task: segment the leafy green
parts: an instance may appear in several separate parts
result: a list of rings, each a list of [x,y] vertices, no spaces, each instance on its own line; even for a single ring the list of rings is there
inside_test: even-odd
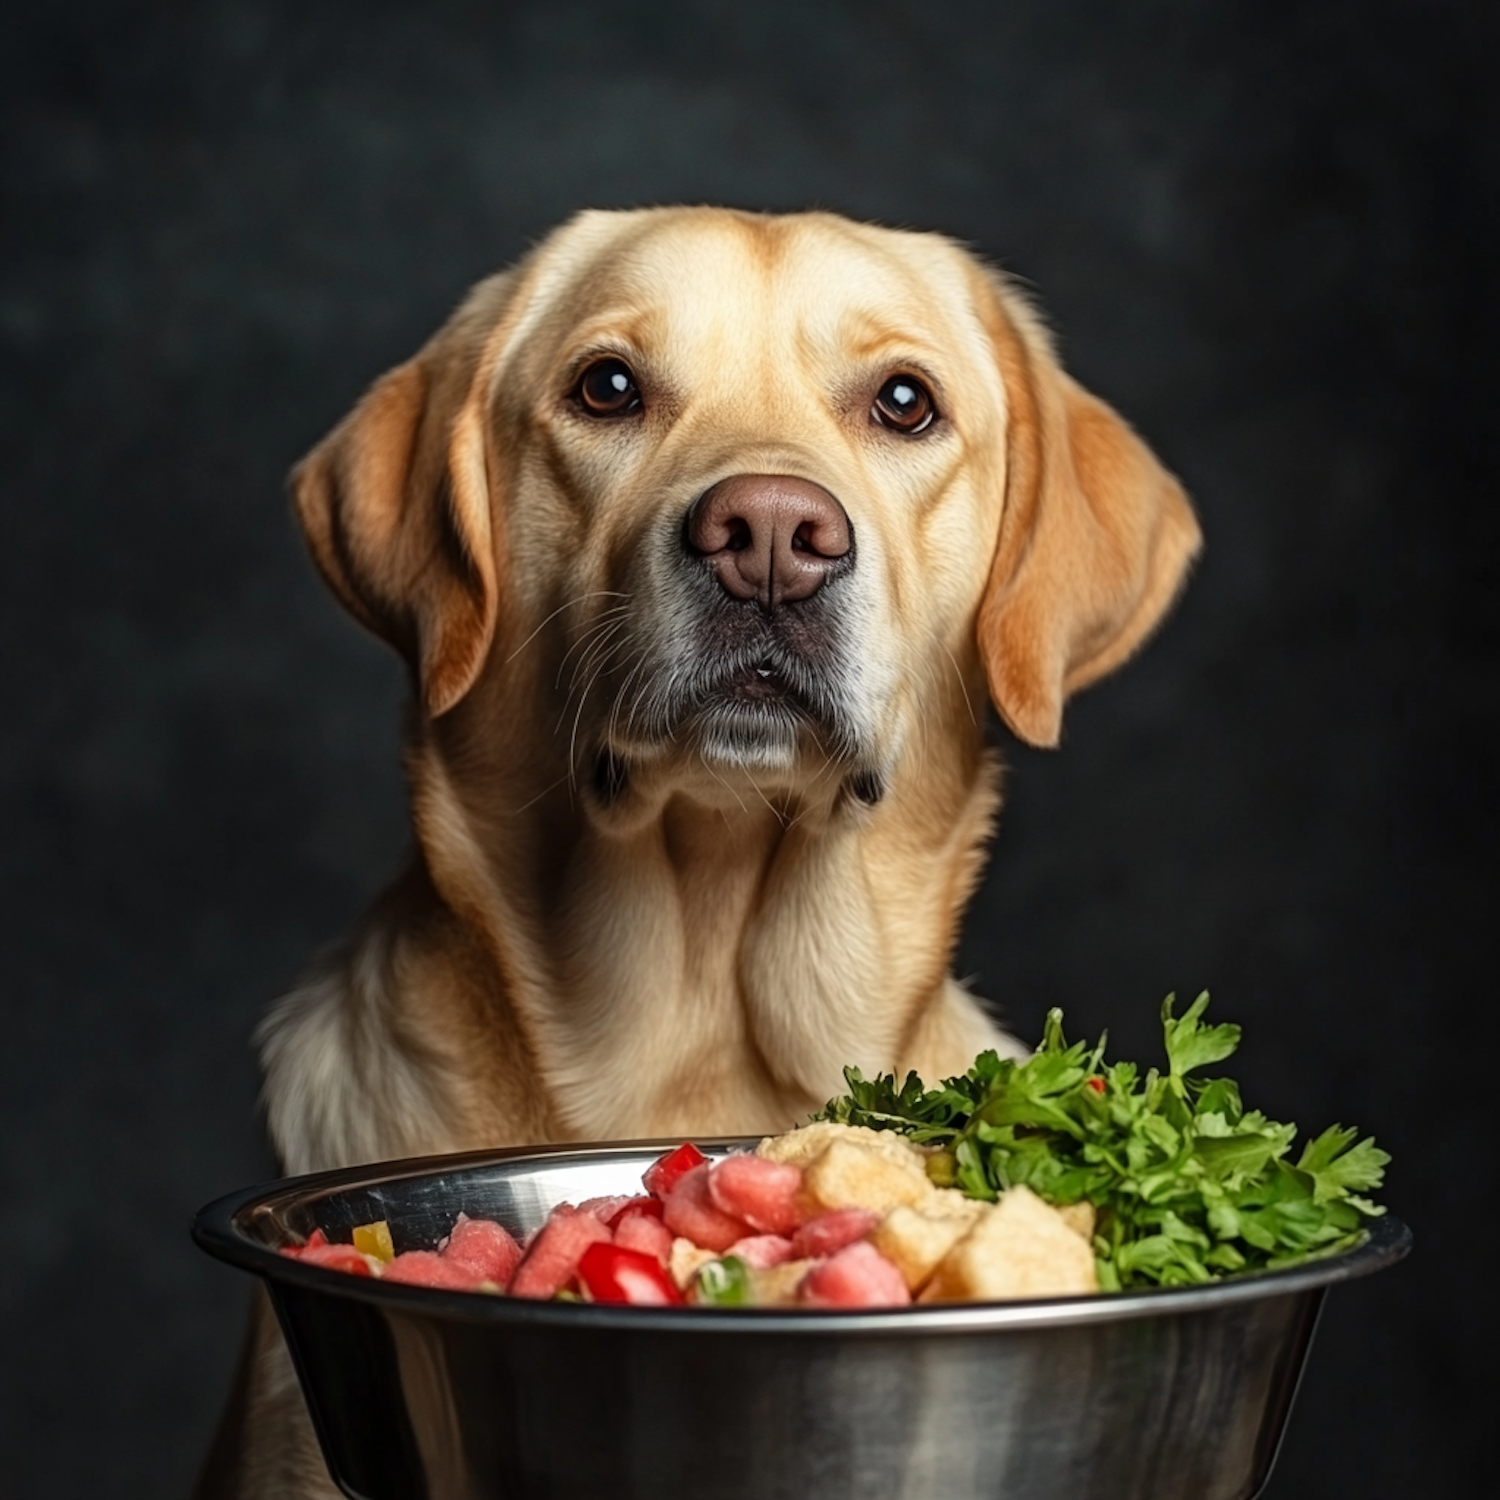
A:
[[[1362,1195],[1381,1186],[1389,1156],[1356,1132],[1335,1125],[1307,1143],[1294,1163],[1290,1158],[1297,1128],[1244,1109],[1238,1088],[1230,1079],[1199,1079],[1195,1072],[1231,1057],[1241,1041],[1239,1026],[1202,1024],[1209,997],[1203,993],[1179,1019],[1170,995],[1161,1012],[1168,1071],[1104,1061],[1105,1045],[1066,1044],[1060,1010],[1050,1012],[1040,1049],[1022,1062],[982,1052],[967,1073],[928,1090],[913,1072],[899,1088],[890,1074],[867,1081],[855,1067],[844,1070],[849,1091],[812,1118],[896,1132],[931,1148],[927,1170],[934,1181],[988,1202],[1020,1183],[1055,1205],[1089,1202],[1096,1208],[1094,1251],[1102,1289],[1204,1283],[1224,1274],[1262,1270],[1345,1248],[1358,1240],[1365,1220],[1384,1212]]]

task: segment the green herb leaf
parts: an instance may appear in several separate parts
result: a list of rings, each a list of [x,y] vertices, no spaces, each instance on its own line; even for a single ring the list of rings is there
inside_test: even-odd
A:
[[[1095,1255],[1101,1289],[1199,1284],[1217,1276],[1266,1269],[1354,1244],[1364,1222],[1384,1211],[1361,1194],[1381,1185],[1389,1156],[1353,1131],[1334,1126],[1306,1144],[1294,1164],[1288,1158],[1297,1129],[1246,1109],[1232,1080],[1191,1077],[1196,1071],[1234,1055],[1241,1029],[1231,1024],[1205,1025],[1206,993],[1176,1019],[1170,995],[1161,1013],[1168,1072],[1104,1060],[1104,1045],[1067,1044],[1060,1010],[1049,1012],[1038,1052],[1022,1063],[983,1052],[966,1074],[929,1089],[912,1073],[898,1087],[892,1074],[868,1080],[854,1067],[844,1070],[849,1093],[832,1101],[814,1118],[899,1132],[914,1141],[942,1146],[929,1160],[932,1180],[988,1202],[1021,1183],[1058,1206],[1088,1200],[1096,1209]],[[729,1274],[704,1268],[711,1281]]]
[[[1241,1028],[1233,1023],[1204,1027],[1198,1022],[1210,1000],[1205,991],[1193,1003],[1179,1021],[1172,1018],[1175,996],[1169,995],[1162,1005],[1162,1019],[1171,1076],[1180,1078],[1200,1067],[1227,1059],[1237,1050],[1241,1037]]]

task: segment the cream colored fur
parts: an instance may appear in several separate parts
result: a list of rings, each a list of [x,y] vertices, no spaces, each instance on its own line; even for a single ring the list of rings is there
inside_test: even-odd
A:
[[[1063,375],[1036,317],[1006,284],[949,241],[814,214],[774,217],[685,208],[580,216],[513,271],[482,284],[426,349],[384,378],[296,473],[297,506],[316,561],[343,603],[411,663],[414,703],[406,749],[417,849],[412,865],[343,948],[271,1012],[261,1034],[271,1135],[289,1173],[412,1154],[531,1142],[782,1130],[839,1090],[843,1065],[948,1075],[986,1046],[1018,1050],[947,970],[998,803],[996,765],[981,732],[986,695],[1024,739],[1057,743],[1064,697],[1134,651],[1171,602],[1199,540],[1183,493],[1120,419]],[[748,473],[796,474],[840,498],[858,539],[857,565],[840,591],[824,694],[838,734],[812,727],[791,747],[724,749],[671,714],[697,647],[678,538],[692,500],[723,477]],[[276,1336],[261,1312],[251,1356],[201,1493],[267,1499],[330,1494]],[[604,423],[581,415],[573,395],[580,369],[603,355],[628,362],[645,395],[638,417]],[[918,439],[886,432],[869,415],[882,380],[904,371],[932,387],[942,420]],[[606,751],[626,769],[623,791],[606,797],[589,780]],[[878,801],[853,795],[859,775],[878,779]]]

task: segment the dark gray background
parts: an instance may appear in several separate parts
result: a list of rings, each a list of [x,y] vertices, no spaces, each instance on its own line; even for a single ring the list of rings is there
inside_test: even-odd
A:
[[[1075,703],[1061,754],[1006,750],[1012,772],[998,855],[970,921],[960,964],[1026,1034],[1059,1002],[1076,1033],[1110,1025],[1121,1053],[1151,1051],[1162,993],[1212,988],[1218,1015],[1247,1024],[1242,1080],[1267,1111],[1309,1124],[1359,1122],[1397,1155],[1386,1197],[1417,1230],[1412,1263],[1333,1297],[1271,1497],[1482,1494],[1495,1330],[1494,1249],[1479,1239],[1493,1195],[1494,1075],[1482,922],[1492,906],[1496,327],[1495,8],[1436,4],[1004,0],[982,5],[332,4],[74,4],[9,8],[0,43],[4,240],[0,269],[3,940],[0,1490],[17,1495],[163,1497],[184,1493],[225,1390],[247,1288],[189,1246],[187,1218],[202,1200],[274,1171],[257,1123],[249,1032],[264,1006],[383,883],[406,842],[396,751],[401,673],[322,593],[291,529],[281,475],[376,373],[412,350],[464,290],[578,207],[685,200],[837,210],[954,232],[1037,284],[1074,371],[1136,421],[1198,499],[1210,546],[1182,607],[1140,662]]]

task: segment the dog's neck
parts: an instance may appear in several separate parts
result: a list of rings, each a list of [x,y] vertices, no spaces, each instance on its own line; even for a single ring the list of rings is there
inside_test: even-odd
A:
[[[878,806],[862,806],[834,786],[797,804],[764,800],[720,777],[696,786],[635,784],[633,804],[601,811],[513,760],[463,755],[464,745],[420,727],[407,752],[419,856],[344,949],[275,1008],[261,1033],[269,1124],[288,1172],[401,1156],[557,1140],[752,1133],[787,1128],[842,1088],[843,1065],[943,1077],[963,1070],[983,1046],[1019,1050],[947,976],[949,949],[996,805],[994,765],[975,737],[967,752],[893,775]]]
[[[568,787],[531,800],[496,797],[494,785],[463,787],[443,746],[430,739],[410,755],[418,836],[434,886],[447,908],[462,914],[490,955],[497,986],[489,1001],[515,1018],[495,1035],[524,1038],[554,1134],[587,1138],[783,1129],[842,1089],[842,1067],[960,1069],[992,1034],[947,978],[950,942],[975,875],[995,804],[994,772],[976,737],[971,753],[944,775],[895,776],[878,805],[869,806],[830,776],[801,798],[767,796],[749,775],[635,776],[608,808]]]

